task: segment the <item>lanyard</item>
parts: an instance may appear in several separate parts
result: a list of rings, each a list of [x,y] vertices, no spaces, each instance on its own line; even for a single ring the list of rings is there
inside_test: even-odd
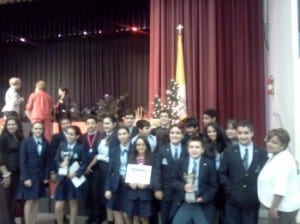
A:
[[[87,140],[89,148],[89,152],[92,152],[93,150],[93,146],[95,142],[97,135],[97,133],[95,133],[95,134],[92,138],[92,140],[88,134],[87,136]]]

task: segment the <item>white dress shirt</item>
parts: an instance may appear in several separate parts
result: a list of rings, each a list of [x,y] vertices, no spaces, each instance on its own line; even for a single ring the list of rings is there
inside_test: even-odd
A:
[[[250,144],[246,146],[247,145],[243,145],[239,144],[239,146],[241,158],[243,160],[246,150],[247,147],[248,151],[248,168],[249,168],[253,159],[253,154],[254,148],[253,143],[250,143]]]
[[[275,155],[270,157],[261,171],[258,177],[258,196],[260,201],[265,207],[270,208],[272,203],[273,197],[275,194],[283,197],[278,207],[279,211],[287,212],[291,212],[296,210],[300,208],[300,176],[298,173],[298,167],[294,158],[288,150],[284,150]]]
[[[105,162],[109,162],[109,146],[107,142],[107,140],[109,136],[106,136],[105,138],[101,140],[99,144],[97,149],[98,151],[97,160]]]
[[[7,91],[5,95],[5,104],[2,110],[2,112],[10,111],[14,111],[18,113],[19,113],[19,106],[20,104],[19,99],[20,97],[16,90],[14,88],[10,87]]]

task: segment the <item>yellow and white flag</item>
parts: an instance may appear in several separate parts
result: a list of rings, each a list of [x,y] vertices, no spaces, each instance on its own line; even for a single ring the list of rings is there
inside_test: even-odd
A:
[[[180,25],[176,28],[179,30],[177,42],[177,49],[176,68],[176,77],[175,79],[177,83],[179,88],[178,91],[178,97],[179,101],[178,105],[176,109],[178,115],[181,120],[187,117],[186,97],[186,84],[185,80],[184,61],[183,49],[182,36],[182,32],[181,34],[182,29],[182,25]]]

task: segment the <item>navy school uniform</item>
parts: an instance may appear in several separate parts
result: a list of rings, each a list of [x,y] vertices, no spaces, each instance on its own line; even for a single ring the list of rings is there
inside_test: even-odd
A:
[[[55,157],[57,153],[58,148],[61,142],[67,141],[66,140],[66,134],[65,136],[64,132],[60,132],[58,133],[53,135],[50,143],[51,155],[51,160],[52,164],[51,165],[55,171],[56,164],[55,166]]]
[[[184,221],[190,220],[192,216],[197,215],[195,216],[199,217],[196,222],[194,219],[194,223],[197,224],[207,223],[214,224],[215,214],[214,198],[217,191],[217,175],[215,165],[211,160],[207,158],[202,156],[200,159],[198,166],[198,174],[197,197],[201,197],[203,201],[200,203],[185,203],[185,194],[184,187],[186,183],[184,176],[189,173],[190,157],[187,157],[182,160],[178,166],[176,173],[172,182],[172,186],[175,191],[173,204],[171,211],[171,217],[173,217],[173,224],[184,224]],[[178,217],[182,218],[182,220],[178,222]],[[201,213],[202,215],[202,221],[201,218]]]
[[[39,153],[38,148],[39,147],[34,137],[30,137],[23,140],[21,144],[20,157],[20,182],[17,195],[17,199],[24,200],[35,200],[46,196],[46,191],[45,186],[43,182],[45,180],[49,180],[50,155],[50,151],[48,142],[44,139],[40,139],[40,144],[41,150]],[[24,181],[30,179],[32,183],[32,187],[27,187],[24,185]]]
[[[132,150],[132,145],[130,144],[126,147],[124,147],[119,144],[116,147],[111,154],[110,157],[108,176],[106,180],[105,190],[108,191],[107,190],[112,192],[112,198],[107,202],[106,207],[111,209],[115,211],[120,211],[124,212],[124,206],[125,208],[127,198],[126,197],[126,188],[125,179],[128,157],[129,154]]]
[[[154,167],[153,184],[153,188],[154,192],[157,191],[162,191],[164,195],[162,201],[160,201],[161,214],[162,224],[170,223],[170,211],[175,192],[173,190],[171,184],[172,177],[175,175],[176,168],[181,160],[188,155],[185,147],[180,144],[179,146],[175,146],[170,144],[165,145],[160,147],[156,155]],[[179,151],[175,152],[176,147]]]
[[[223,157],[221,161],[220,172],[220,181],[224,188],[226,195],[226,204],[225,213],[226,222],[233,224],[250,224],[257,223],[258,215],[259,203],[257,193],[257,178],[259,173],[267,160],[267,152],[254,146],[253,147],[253,157],[250,166],[246,169],[245,169],[240,151],[240,145],[234,145],[224,150]]]
[[[129,187],[126,183],[126,187],[125,192],[126,198],[124,206],[124,212],[131,216],[146,217],[150,217],[152,214],[152,198],[153,200],[152,183],[152,179],[151,182],[149,186],[148,186],[144,189],[133,189]],[[134,154],[133,152],[129,154],[128,160],[128,164],[137,164],[136,157],[135,159]],[[153,162],[154,161],[146,161],[145,165],[149,165],[152,166]],[[152,170],[151,179],[153,178],[153,168]]]
[[[99,222],[105,219],[106,214],[105,210],[105,206],[106,200],[104,195],[105,183],[107,177],[108,169],[108,165],[109,159],[106,161],[98,161],[92,168],[93,172],[86,175],[87,179],[86,187],[85,192],[85,207],[88,213],[89,221],[95,220],[95,221]],[[98,157],[98,149],[101,141],[108,137],[109,146],[107,147],[111,148],[118,143],[117,135],[114,130],[109,138],[105,133],[103,134],[99,132],[94,133],[97,135],[90,135],[86,134],[82,137],[82,141],[84,145],[84,149],[88,152],[87,157],[87,167],[95,157]],[[93,144],[91,148],[89,145],[88,137]],[[108,159],[109,155],[105,155]],[[94,141],[91,140],[95,137]],[[108,150],[109,154],[111,150]]]
[[[98,205],[98,198],[95,196],[97,193],[98,184],[95,177],[95,172],[97,169],[98,164],[97,164],[92,168],[93,172],[86,175],[87,181],[86,179],[85,188],[85,193],[84,199],[85,203],[85,208],[87,212],[88,217],[91,219],[95,218],[101,215],[98,213],[105,213],[105,211],[101,210]],[[91,134],[85,133],[81,138],[81,142],[83,146],[83,151],[86,152],[86,166],[88,166],[93,159],[97,154],[97,148],[99,144],[102,134],[98,131],[94,133],[90,135]]]
[[[102,205],[100,206],[105,205],[107,201],[104,195],[105,195],[105,185],[108,177],[109,167],[109,158],[113,158],[113,153],[116,147],[118,146],[119,142],[117,136],[117,132],[113,131],[109,137],[105,132],[99,142],[99,144],[97,147],[97,155],[96,155],[98,160],[97,164],[98,168],[95,172],[95,180],[97,184],[97,188],[96,195],[98,202]],[[105,140],[108,145],[106,146],[100,144],[105,144]],[[103,147],[103,146],[108,148],[105,149],[101,147]],[[109,151],[104,151],[107,149]]]
[[[84,149],[82,145],[76,142],[73,148],[69,148],[67,142],[62,142],[59,146],[55,159],[57,174],[61,164],[63,161],[66,154],[69,158],[69,168],[74,162],[78,162],[80,166],[78,170],[76,172],[76,177],[80,177],[85,174],[84,173],[86,168],[86,151],[84,151]],[[55,200],[59,200],[63,201],[67,200],[78,199],[82,198],[83,192],[83,185],[82,185],[77,188],[76,188],[69,177],[58,175],[57,182],[57,187],[55,193]]]
[[[134,127],[129,128],[130,134],[130,139],[134,137],[138,134],[138,130],[136,126],[132,126]]]

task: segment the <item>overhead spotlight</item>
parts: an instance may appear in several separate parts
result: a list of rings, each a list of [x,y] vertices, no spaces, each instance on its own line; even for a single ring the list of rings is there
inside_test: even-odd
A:
[[[19,39],[21,42],[26,42],[26,39],[22,37]]]
[[[87,35],[89,33],[87,31],[83,31],[83,35]]]
[[[63,37],[62,36],[61,33],[58,33],[57,36],[59,38]]]
[[[132,27],[132,31],[136,32],[137,30],[138,32],[138,28],[136,27]]]

